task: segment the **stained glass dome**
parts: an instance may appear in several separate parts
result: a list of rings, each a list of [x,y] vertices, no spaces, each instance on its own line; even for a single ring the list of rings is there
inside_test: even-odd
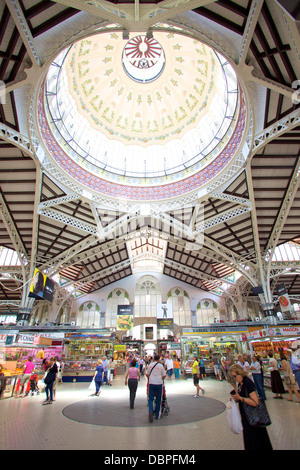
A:
[[[221,53],[184,32],[161,25],[162,29],[153,32],[153,38],[142,32],[130,33],[130,38],[125,39],[120,30],[104,30],[74,43],[61,51],[49,67],[44,80],[39,89],[37,104],[37,115],[40,137],[49,158],[70,177],[70,185],[79,184],[86,189],[108,197],[142,201],[167,199],[198,191],[222,174],[222,181],[239,169],[239,153],[244,152],[243,146],[249,118],[243,89],[240,85],[232,65]]]

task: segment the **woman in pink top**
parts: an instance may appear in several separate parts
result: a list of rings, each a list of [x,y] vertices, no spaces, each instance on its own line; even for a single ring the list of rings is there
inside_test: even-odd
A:
[[[23,393],[22,397],[26,396],[25,395],[26,389],[25,384],[29,381],[32,374],[35,368],[35,364],[32,362],[32,358],[33,357],[29,356],[24,366],[22,376],[20,382],[19,389],[19,393],[16,397],[20,397],[23,389]]]
[[[125,376],[125,384],[126,386],[128,382],[128,386],[130,393],[130,409],[134,409],[134,402],[135,400],[138,383],[140,379],[140,372],[138,367],[136,367],[136,361],[134,358]]]

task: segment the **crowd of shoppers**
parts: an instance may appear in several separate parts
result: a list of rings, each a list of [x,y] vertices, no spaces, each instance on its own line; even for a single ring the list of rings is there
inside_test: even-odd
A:
[[[225,354],[214,353],[210,359],[210,364],[213,368],[215,379],[219,381],[226,380],[233,388],[231,396],[239,405],[243,429],[244,446],[246,450],[273,449],[266,428],[253,428],[246,419],[243,404],[248,404],[254,408],[258,405],[260,400],[266,401],[264,381],[264,371],[270,372],[271,384],[274,399],[282,399],[285,392],[285,385],[288,392],[288,401],[292,401],[295,395],[296,402],[300,403],[299,387],[296,374],[300,369],[300,365],[297,357],[291,349],[280,353],[280,367],[278,361],[270,351],[263,362],[258,355],[241,354],[235,357],[228,347]],[[145,356],[140,357],[133,354],[128,360],[128,367],[125,374],[125,384],[129,390],[129,403],[130,409],[134,409],[138,384],[142,376],[147,377],[147,398],[149,422],[159,418],[164,387],[164,381],[173,380],[173,374],[176,381],[180,378],[181,362],[177,355],[168,353],[160,356],[156,354],[153,358]],[[61,364],[56,356],[42,363],[45,374],[43,379],[46,396],[43,405],[52,404],[56,397],[56,387],[61,377]],[[95,383],[95,396],[99,396],[102,384],[112,385],[115,371],[115,359],[104,357],[99,359],[92,379]],[[205,391],[201,386],[199,382],[207,380],[207,374],[203,357],[194,355],[192,361],[192,370],[193,384],[196,388],[195,398],[200,397],[200,390],[204,395]],[[34,372],[35,364],[30,356],[24,364],[18,392],[16,397],[24,397],[27,383]],[[280,373],[283,372],[283,379]]]

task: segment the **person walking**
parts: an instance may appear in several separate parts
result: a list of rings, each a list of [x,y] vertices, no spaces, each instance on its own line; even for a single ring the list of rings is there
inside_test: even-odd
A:
[[[56,378],[53,384],[53,401],[57,400],[56,399],[56,392],[57,386],[59,382],[60,373],[61,365],[59,361],[58,360],[58,356],[55,356],[54,359],[55,362],[57,367],[57,373]]]
[[[103,364],[101,359],[98,360],[98,364],[96,367],[95,373],[93,377],[93,379],[95,382],[95,388],[96,386],[95,394],[92,395],[99,396],[100,396],[100,388],[103,381],[104,371]]]
[[[199,364],[200,376],[203,381],[205,377],[206,381],[207,379],[205,368],[205,365],[204,360],[202,356],[200,356],[199,360]]]
[[[232,354],[230,348],[226,348],[226,367],[227,371],[226,380],[227,380],[229,384],[233,386],[235,384],[235,380],[232,378],[231,373],[231,367],[234,363],[234,359]]]
[[[103,382],[105,382],[106,385],[109,385],[108,380],[108,375],[109,371],[108,366],[109,366],[109,362],[106,356],[104,356],[102,361],[103,371],[104,371]]]
[[[266,427],[254,427],[249,425],[243,407],[243,403],[256,407],[259,403],[259,398],[256,392],[254,383],[247,375],[246,371],[239,364],[235,364],[230,368],[231,376],[237,383],[237,386],[235,383],[234,389],[231,394],[231,396],[239,405],[243,429],[244,450],[259,450],[263,451],[272,450],[272,446]]]
[[[257,356],[253,356],[252,361],[250,368],[250,369],[252,373],[253,380],[255,384],[257,390],[258,396],[264,400],[266,400],[265,389],[264,391],[263,381],[262,368]]]
[[[153,423],[153,418],[154,414],[153,405],[155,396],[156,396],[155,419],[159,418],[162,396],[163,386],[163,382],[166,376],[166,373],[163,365],[159,361],[160,357],[158,355],[154,355],[154,360],[148,367],[146,373],[148,380],[149,384],[148,397],[148,401],[149,421]]]
[[[110,386],[112,386],[113,378],[114,378],[115,364],[114,357],[111,357],[110,360],[108,368],[109,369],[108,376],[108,382]]]
[[[22,376],[20,380],[19,388],[19,392],[16,398],[22,397],[23,398],[25,397],[26,389],[27,382],[29,381],[31,376],[33,373],[35,368],[35,364],[33,363],[33,359],[30,355],[24,365]]]
[[[226,365],[226,359],[224,355],[222,354],[220,354],[219,361],[219,368],[218,366],[219,371],[219,375],[220,381],[223,381],[223,377],[224,377],[226,381],[227,374]]]
[[[273,393],[275,393],[274,399],[283,399],[282,394],[285,393],[285,392],[282,380],[278,369],[278,365],[277,360],[273,357],[273,353],[269,351],[268,355],[269,359],[269,368],[271,375],[271,388]]]
[[[175,378],[177,381],[180,377],[180,361],[178,357],[176,356],[174,360],[173,359],[174,371]]]
[[[297,398],[295,403],[300,403],[300,395],[297,389],[297,383],[291,367],[290,360],[288,360],[284,353],[280,353],[280,356],[282,368],[284,375],[284,380],[285,384],[287,387],[289,395],[288,401],[293,401],[293,394],[294,392]],[[291,350],[287,350],[289,355],[291,354]]]
[[[53,402],[53,385],[56,379],[58,372],[58,370],[54,357],[50,357],[50,364],[48,369],[46,372],[46,376],[44,379],[45,386],[46,399],[43,403],[43,405],[52,404]]]
[[[300,389],[300,362],[297,356],[296,351],[298,350],[292,349],[288,350],[289,353],[290,351],[290,364],[294,375],[298,385],[298,389]]]
[[[125,386],[128,383],[130,403],[130,409],[133,409],[135,401],[137,388],[138,386],[138,382],[140,379],[140,371],[138,366],[137,368],[137,363],[135,359],[133,359],[129,368],[125,376]]]
[[[201,390],[204,395],[205,391],[199,384],[200,373],[199,368],[199,363],[197,359],[197,356],[194,356],[194,361],[192,367],[192,371],[194,387],[195,385],[197,391],[195,396],[194,394],[194,398],[198,398],[199,396],[199,391]]]
[[[167,371],[168,380],[171,380],[173,372],[174,365],[173,363],[173,359],[171,357],[167,357],[167,358],[165,362],[165,366]]]
[[[212,363],[216,380],[220,380],[219,373],[219,360],[216,352],[214,352],[212,356]]]

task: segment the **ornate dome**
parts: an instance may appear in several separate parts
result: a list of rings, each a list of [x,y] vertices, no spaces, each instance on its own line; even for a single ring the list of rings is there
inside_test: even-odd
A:
[[[174,183],[184,180],[185,186],[182,192],[190,191],[208,181],[227,165],[240,144],[245,124],[242,95],[234,70],[225,58],[210,47],[191,37],[168,31],[157,31],[154,38],[138,32],[125,42],[121,32],[107,32],[82,39],[61,52],[49,68],[43,88],[44,100],[40,94],[39,112],[42,136],[50,154],[73,177],[94,190],[132,199],[154,199],[174,196]],[[163,184],[163,191],[155,192]],[[217,158],[226,154],[218,163]],[[238,129],[238,138],[233,138]]]

